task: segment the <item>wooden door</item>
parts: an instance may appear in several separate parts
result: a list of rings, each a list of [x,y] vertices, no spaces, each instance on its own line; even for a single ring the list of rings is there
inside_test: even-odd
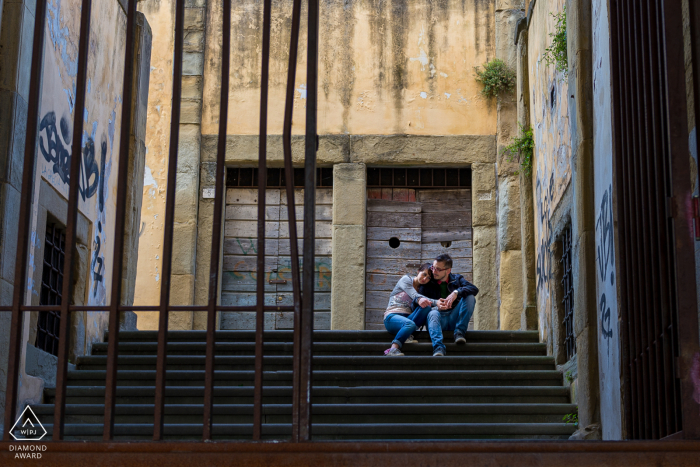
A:
[[[231,188],[227,190],[221,304],[226,305],[254,305],[256,300],[257,278],[257,189]],[[291,264],[286,192],[279,189],[266,189],[265,283],[265,305],[293,305],[291,277]],[[330,294],[331,278],[332,188],[319,188],[316,192],[316,213],[315,310],[315,329],[330,329]],[[221,329],[255,329],[255,312],[227,312],[222,314]],[[291,329],[293,325],[293,312],[267,312],[265,316],[265,329]],[[297,218],[297,235],[301,236],[303,232],[303,190],[297,189],[295,193],[295,210]],[[302,254],[303,240],[298,240],[300,258]]]
[[[366,329],[384,329],[383,315],[388,303],[390,294],[400,277],[407,273],[414,274],[421,261],[421,204],[414,201],[396,201],[392,199],[369,199],[367,206],[367,254],[366,277]],[[402,195],[400,199],[408,199]]]

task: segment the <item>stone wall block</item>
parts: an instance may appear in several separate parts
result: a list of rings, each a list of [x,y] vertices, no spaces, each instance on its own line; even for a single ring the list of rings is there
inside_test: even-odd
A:
[[[196,222],[197,218],[198,192],[198,177],[196,173],[178,173],[176,179],[176,192],[175,223]]]
[[[445,166],[479,162],[494,162],[496,149],[494,135],[488,135],[430,136],[394,135],[351,135],[351,162],[361,162],[374,165],[389,164],[411,165],[415,164],[438,163]]]
[[[185,0],[185,8],[202,8],[206,7],[207,3],[207,0]]]
[[[496,11],[495,15],[496,27],[496,57],[502,59],[510,68],[515,69],[517,61],[516,52],[516,47],[514,41],[514,33],[518,20],[525,16],[525,12],[519,9],[506,10]]]
[[[496,181],[495,168],[493,163],[476,163],[472,165],[472,222],[473,226],[493,226],[497,224],[496,213]]]
[[[334,187],[333,194],[333,225],[364,225],[366,213],[366,166],[363,164],[337,164],[333,166]]]
[[[183,76],[182,81],[182,99],[202,100],[203,76]]]
[[[201,139],[200,132],[200,126],[195,124],[181,124],[179,128],[178,166],[177,170],[181,173],[193,173],[197,174],[199,172],[200,154],[200,143]]]
[[[584,232],[575,240],[574,251],[574,267],[572,268],[574,277],[574,291],[575,295],[574,304],[574,328],[575,332],[593,326],[597,326],[597,303],[586,303],[589,295],[582,292],[591,286],[595,292],[596,277],[595,276],[596,271],[595,266],[595,247],[594,232]],[[591,264],[580,264],[585,261]]]
[[[194,266],[196,250],[196,239],[197,227],[195,221],[185,223],[175,223],[173,230],[173,244],[172,267],[172,274],[177,275],[181,275],[194,274]]]
[[[365,326],[365,269],[366,229],[364,225],[334,225],[332,239],[333,265],[331,307],[331,330],[363,330]]]
[[[498,214],[499,224],[499,247],[500,251],[513,250],[521,250],[520,217],[520,192],[519,181],[516,176],[510,176],[499,179]]]
[[[526,0],[496,0],[496,11],[509,10],[517,9],[518,10],[524,10],[526,5]]]
[[[189,305],[193,303],[194,298],[193,294],[194,286],[194,276],[189,274],[187,275],[177,275],[173,274],[171,281],[171,288],[170,303],[173,305]],[[193,312],[185,311],[187,312],[170,312],[168,318],[168,330],[193,330]],[[157,313],[151,313],[157,317]]]
[[[476,297],[476,305],[474,315],[474,325],[476,330],[498,330],[498,282],[496,266],[496,250],[497,232],[495,226],[480,226],[473,229],[473,275],[474,283],[479,289],[479,293]]]
[[[0,213],[4,213],[4,219],[0,217],[0,278],[14,284],[14,282],[18,227],[17,222],[19,218],[20,200],[21,195],[18,191],[8,184],[0,184]]]
[[[522,255],[520,250],[511,250],[500,252],[500,296],[501,300],[500,307],[500,330],[517,330],[521,329],[522,301]]]
[[[181,108],[180,123],[187,124],[194,124],[199,125],[201,122],[201,108],[202,104],[201,100],[182,99],[181,104]]]
[[[184,15],[184,30],[204,30],[205,24],[205,8],[185,8]]]
[[[183,48],[184,52],[203,52],[205,43],[205,34],[203,30],[185,30],[184,35]]]
[[[183,57],[183,75],[203,75],[203,67],[204,53],[200,52],[184,52]]]

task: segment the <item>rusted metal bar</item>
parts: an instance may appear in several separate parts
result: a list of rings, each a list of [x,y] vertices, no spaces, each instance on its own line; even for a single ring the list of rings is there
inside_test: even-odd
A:
[[[120,137],[120,147],[117,184],[117,193],[114,242],[111,295],[110,302],[109,328],[110,337],[108,343],[106,370],[104,426],[103,439],[107,441],[113,440],[117,370],[119,325],[122,284],[122,270],[123,264],[126,204],[132,116],[134,69],[134,51],[136,0],[128,0],[123,87],[123,98]]]
[[[80,168],[82,157],[82,149],[84,117],[87,83],[88,55],[90,39],[90,28],[91,0],[82,0],[78,54],[76,85],[76,95],[74,111],[74,123],[70,167],[70,177],[66,231],[66,246],[62,290],[61,317],[58,347],[58,354],[54,416],[53,440],[58,441],[63,439],[66,381],[67,377],[69,328],[70,320],[69,307],[72,297],[74,246],[76,242],[76,234],[78,213]]]
[[[216,309],[218,302],[219,260],[220,258],[223,202],[225,195],[224,179],[225,175],[225,160],[228,112],[228,101],[230,69],[231,17],[231,0],[223,0],[222,48],[221,83],[219,122],[215,191],[214,211],[210,263],[210,272],[206,337],[206,348],[203,435],[203,440],[210,440],[212,436],[212,421],[215,349]]]
[[[299,405],[299,441],[309,441],[311,437],[311,404],[314,301],[315,237],[315,217],[316,155],[318,147],[317,113],[318,97],[319,10],[319,0],[308,0],[307,91],[305,149],[304,225],[303,265],[304,263],[302,285],[303,295],[300,331],[300,382]]]
[[[680,398],[683,436],[687,439],[700,439],[700,402],[696,392],[697,376],[693,369],[700,359],[700,352],[696,290],[695,240],[693,232],[687,227],[693,224],[693,214],[691,206],[692,192],[689,175],[690,169],[689,160],[687,109],[684,58],[683,16],[681,2],[663,1],[661,15],[663,19],[662,40],[665,58],[665,97],[666,101],[665,116],[668,122],[667,133],[668,167],[674,169],[669,171],[669,181],[672,188],[669,201],[671,225],[670,232],[674,247],[674,254],[668,257],[671,262],[670,275],[673,281],[672,306],[677,324],[676,329],[679,346],[679,355],[676,363],[680,381]]]
[[[301,351],[301,295],[299,271],[299,260],[297,236],[294,188],[294,174],[291,145],[291,135],[293,115],[296,69],[297,71],[298,45],[301,10],[301,0],[294,0],[293,4],[289,60],[287,82],[283,131],[283,144],[285,171],[285,185],[286,189],[292,275],[292,282],[294,305],[293,345],[293,391],[292,414],[292,442],[299,442],[299,424],[300,365]]]
[[[163,255],[157,354],[153,440],[162,440],[163,431],[167,336],[172,266],[173,237],[175,204],[175,193],[177,178],[177,164],[179,144],[179,130],[181,107],[183,46],[184,36],[184,8],[185,0],[176,0],[173,70],[173,83],[168,172],[164,231]]]
[[[36,0],[35,19],[27,116],[21,198],[19,214],[12,307],[2,307],[2,311],[12,311],[10,330],[9,358],[5,407],[4,431],[3,438],[6,442],[11,440],[10,429],[16,421],[17,398],[21,350],[23,313],[21,309],[24,301],[27,280],[29,236],[31,217],[31,207],[34,177],[37,133],[38,131],[41,79],[43,64],[43,50],[47,0]]]
[[[261,440],[262,407],[263,345],[264,317],[263,311],[264,307],[265,249],[265,213],[267,180],[266,159],[268,95],[271,16],[271,0],[265,0],[263,14],[262,49],[261,90],[260,115],[259,151],[258,172],[258,219],[257,232],[258,246],[257,259],[256,328],[255,353],[254,400],[253,440]]]

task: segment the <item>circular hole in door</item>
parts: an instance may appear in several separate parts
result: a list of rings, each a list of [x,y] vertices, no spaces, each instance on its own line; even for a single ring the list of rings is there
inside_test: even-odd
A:
[[[449,248],[451,246],[452,242],[450,241],[444,241],[439,243],[445,248]]]
[[[398,248],[399,247],[401,242],[400,241],[397,237],[391,237],[389,241],[389,246],[394,249]]]

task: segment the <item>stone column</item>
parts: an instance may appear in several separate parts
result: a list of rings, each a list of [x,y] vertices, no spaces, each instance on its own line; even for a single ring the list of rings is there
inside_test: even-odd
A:
[[[521,322],[520,330],[538,330],[538,319],[536,297],[536,289],[534,223],[534,202],[532,173],[528,174],[521,170],[519,178],[520,186],[521,249],[522,255],[522,280],[523,296]],[[526,128],[530,128],[530,95],[528,65],[528,31],[523,28],[518,37],[517,70],[518,77],[516,86],[518,113],[518,123]]]
[[[202,86],[203,72],[205,1],[187,3],[185,10],[185,41],[184,45],[180,129],[180,140],[178,158],[174,236],[174,246],[172,260],[171,305],[190,305],[195,303],[195,281],[198,238],[198,212],[200,197],[200,159]],[[196,315],[192,312],[171,313],[169,324],[171,329],[185,330],[198,328],[198,323],[201,313]]]
[[[366,166],[362,163],[344,163],[334,165],[333,176],[333,216],[332,239],[332,256],[333,266],[331,288],[331,330],[365,330],[365,267],[366,245]]]
[[[576,336],[578,375],[577,383],[580,429],[600,422],[600,398],[597,332],[597,310],[595,256],[595,221],[593,147],[593,86],[591,1],[587,0],[568,0],[567,5],[567,25],[569,68],[569,89],[574,97],[569,99],[569,108],[574,121],[572,125],[572,154],[574,193],[574,208],[572,223],[574,234],[574,247],[573,268],[575,297],[574,304],[574,329]]]
[[[474,284],[479,288],[474,315],[474,326],[476,330],[497,330],[499,325],[498,296],[498,280],[496,259],[497,251],[496,192],[496,180],[495,165],[491,163],[473,163],[472,168],[472,214],[473,236],[473,274]]]
[[[517,161],[509,161],[504,149],[519,133],[517,122],[517,108],[515,92],[499,95],[497,108],[498,194],[498,285],[500,302],[499,311],[499,330],[516,330],[521,328],[522,298],[523,294],[522,283],[522,257],[520,235],[520,189],[518,172],[520,168]],[[517,23],[524,15],[524,0],[497,0],[496,5],[496,57],[504,61],[514,71],[517,65],[517,51],[514,38]]]

